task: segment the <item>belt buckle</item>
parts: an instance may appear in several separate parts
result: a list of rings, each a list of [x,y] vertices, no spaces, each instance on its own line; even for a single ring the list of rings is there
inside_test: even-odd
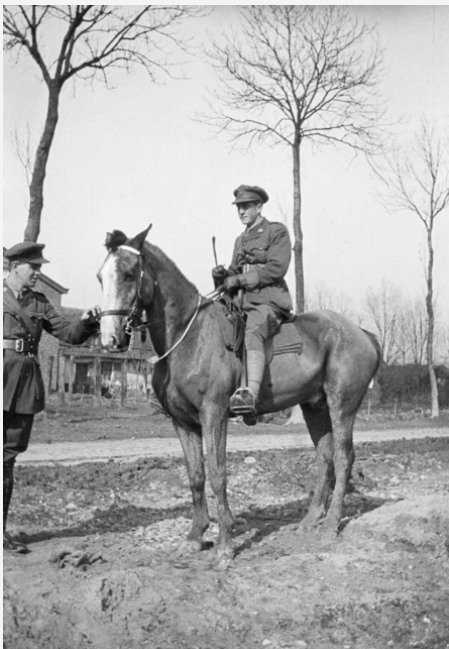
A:
[[[15,344],[15,351],[21,353],[25,352],[24,351],[24,343],[25,343],[24,339],[20,338],[21,339],[16,339]]]

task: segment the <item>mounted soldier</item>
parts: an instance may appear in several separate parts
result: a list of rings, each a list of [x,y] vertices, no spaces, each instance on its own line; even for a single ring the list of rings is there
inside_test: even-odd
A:
[[[242,185],[234,190],[235,204],[241,221],[245,228],[244,232],[236,239],[231,263],[228,269],[221,265],[215,267],[212,271],[215,287],[223,286],[224,290],[234,295],[239,291],[241,298],[241,307],[246,314],[245,341],[246,371],[243,372],[243,385],[230,397],[230,409],[233,414],[242,414],[246,425],[254,425],[257,420],[257,403],[265,365],[265,344],[279,329],[282,323],[291,314],[292,302],[285,279],[291,257],[292,246],[287,228],[283,223],[271,222],[262,216],[263,205],[270,199],[265,189],[255,186]]]
[[[9,249],[5,255],[9,263],[9,273],[3,284],[3,492],[3,549],[21,553],[29,552],[26,545],[12,539],[6,531],[6,522],[13,489],[13,473],[16,456],[27,448],[35,415],[44,409],[44,386],[38,358],[38,346],[43,330],[68,344],[81,344],[99,329],[98,321],[100,310],[97,306],[83,313],[81,319],[69,320],[61,315],[51,304],[44,294],[33,290],[40,274],[41,265],[47,262],[42,253],[44,245],[32,242],[22,242]]]

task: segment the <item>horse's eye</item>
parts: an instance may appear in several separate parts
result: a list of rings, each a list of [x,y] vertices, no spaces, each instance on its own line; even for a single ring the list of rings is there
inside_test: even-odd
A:
[[[124,275],[124,279],[127,281],[133,281],[134,279],[134,273],[130,272],[125,272]]]

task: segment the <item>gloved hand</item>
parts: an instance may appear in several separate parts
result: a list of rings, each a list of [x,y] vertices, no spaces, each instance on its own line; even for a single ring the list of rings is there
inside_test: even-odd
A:
[[[239,275],[231,275],[225,279],[223,284],[225,292],[226,291],[228,291],[232,289],[240,287],[240,282],[241,276]]]
[[[222,285],[225,279],[229,275],[229,271],[222,265],[218,265],[212,269],[212,276],[214,283],[214,287],[217,288]]]
[[[95,305],[95,306],[87,310],[82,314],[81,319],[82,321],[86,321],[90,324],[94,324],[99,322],[101,317],[101,308],[99,305]]]

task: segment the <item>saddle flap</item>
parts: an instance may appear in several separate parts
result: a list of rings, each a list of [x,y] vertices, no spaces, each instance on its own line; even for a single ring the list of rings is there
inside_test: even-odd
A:
[[[285,354],[287,353],[302,354],[303,344],[295,325],[296,317],[283,323],[277,333],[270,339],[266,342],[265,346],[266,364],[268,365],[272,360],[275,355]]]

